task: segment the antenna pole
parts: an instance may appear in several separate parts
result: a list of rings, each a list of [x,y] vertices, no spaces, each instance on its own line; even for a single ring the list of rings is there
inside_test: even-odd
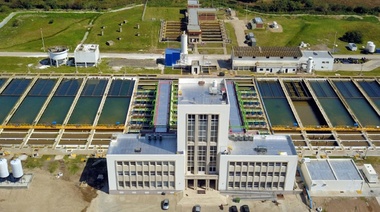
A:
[[[45,46],[44,39],[43,35],[42,28],[40,28],[41,36],[43,48],[44,53],[45,51]]]

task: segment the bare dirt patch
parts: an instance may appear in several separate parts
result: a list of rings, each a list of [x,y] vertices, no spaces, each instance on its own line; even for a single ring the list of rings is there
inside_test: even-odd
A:
[[[380,207],[376,199],[374,198],[366,198],[362,197],[358,198],[333,198],[317,197],[313,197],[313,201],[314,201],[316,205],[314,206],[318,207],[322,207],[326,212],[343,211],[348,212],[353,211],[351,212],[358,211],[366,211],[371,212],[380,211]]]

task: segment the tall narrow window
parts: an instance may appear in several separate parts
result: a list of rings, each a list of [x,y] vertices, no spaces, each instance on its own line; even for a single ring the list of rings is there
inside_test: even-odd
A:
[[[211,122],[210,137],[210,141],[213,142],[217,142],[218,138],[218,126],[219,116],[217,115],[211,115]]]
[[[188,146],[187,157],[187,164],[188,172],[193,173],[194,173],[194,146]]]
[[[194,142],[195,140],[195,115],[188,115],[187,126],[187,141],[190,142]]]
[[[206,150],[207,146],[198,146],[198,171],[205,171],[206,165]]]
[[[202,142],[206,142],[207,140],[207,126],[208,118],[207,120],[208,116],[206,115],[199,115],[198,118],[198,141]]]

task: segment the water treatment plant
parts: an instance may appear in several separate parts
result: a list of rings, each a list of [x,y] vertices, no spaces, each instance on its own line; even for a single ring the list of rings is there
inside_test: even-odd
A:
[[[49,151],[54,153],[89,152],[101,153],[106,151],[113,135],[120,133],[149,133],[160,127],[174,133],[177,129],[177,107],[183,91],[178,89],[178,79],[152,78],[147,77],[48,75],[9,76],[3,75],[0,79],[0,103],[2,107],[0,114],[1,125],[0,134],[0,143],[4,151],[9,150],[16,152],[32,153],[36,151]],[[380,84],[376,78],[277,78],[264,76],[253,78],[231,78],[224,81],[231,107],[230,111],[229,138],[233,140],[245,140],[249,134],[270,135],[290,135],[298,152],[306,155],[313,154],[317,151],[339,155],[354,155],[359,154],[378,155],[380,151]],[[167,101],[160,101],[160,95],[167,95]],[[198,79],[201,87],[202,79]],[[166,115],[162,117],[162,110]]]

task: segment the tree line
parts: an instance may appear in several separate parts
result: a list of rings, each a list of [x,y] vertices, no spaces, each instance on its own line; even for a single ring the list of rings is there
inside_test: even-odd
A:
[[[123,7],[127,5],[134,4],[140,4],[145,2],[145,0],[62,0],[4,0],[0,0],[0,12],[6,12],[10,10],[17,9],[36,9],[49,10],[60,9],[69,10],[67,9],[74,10],[104,10],[118,8]]]
[[[347,5],[339,2],[331,4],[323,3],[317,0],[274,0],[270,1],[254,0],[237,0],[238,2],[246,4],[249,9],[256,11],[270,13],[290,13],[294,12],[299,13],[325,14],[359,14],[357,15],[369,14],[378,15],[380,11],[380,6],[372,7],[367,7],[362,5],[352,6]]]

